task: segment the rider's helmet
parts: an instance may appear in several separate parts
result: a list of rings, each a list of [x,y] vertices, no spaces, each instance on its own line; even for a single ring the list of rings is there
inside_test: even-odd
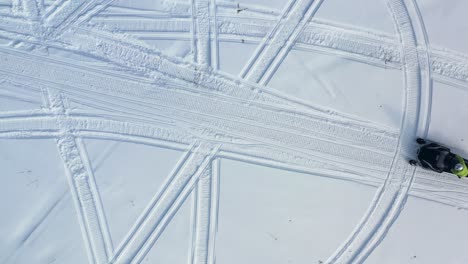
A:
[[[454,166],[454,170],[458,172],[462,171],[464,167],[461,163],[456,163]]]

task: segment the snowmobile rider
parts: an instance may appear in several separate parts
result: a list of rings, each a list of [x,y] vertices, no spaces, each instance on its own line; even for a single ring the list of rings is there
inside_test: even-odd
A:
[[[422,139],[418,139],[418,144],[425,144],[418,150],[418,159],[420,160],[422,167],[429,168],[440,173],[445,172],[452,173],[456,175],[460,178],[468,176],[468,168],[466,163],[464,159],[458,155],[451,152],[449,148],[440,145],[432,142],[428,144]]]

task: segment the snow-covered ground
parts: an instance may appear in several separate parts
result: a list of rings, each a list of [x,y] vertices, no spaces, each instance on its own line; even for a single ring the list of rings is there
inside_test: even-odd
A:
[[[0,0],[0,238],[0,263],[30,264],[87,263],[235,264],[240,263],[369,263],[373,264],[416,263],[468,264],[468,228],[468,182],[451,175],[433,173],[406,163],[415,153],[417,136],[441,142],[468,158],[468,95],[468,43],[467,2],[462,0],[244,0],[240,1],[214,0]]]

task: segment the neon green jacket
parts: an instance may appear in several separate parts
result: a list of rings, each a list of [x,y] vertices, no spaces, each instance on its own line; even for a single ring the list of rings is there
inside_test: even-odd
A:
[[[452,169],[451,172],[461,178],[461,177],[465,177],[468,176],[468,168],[463,158],[457,155],[456,156],[456,157],[458,160],[463,166],[464,167],[463,170],[462,170],[458,172]]]

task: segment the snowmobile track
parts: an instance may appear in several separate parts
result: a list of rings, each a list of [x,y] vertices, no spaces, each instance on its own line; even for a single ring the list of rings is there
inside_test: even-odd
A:
[[[414,28],[407,7],[403,1],[399,0],[388,0],[387,3],[389,9],[392,14],[400,36],[404,64],[405,68],[406,100],[400,138],[399,139],[398,148],[389,173],[384,185],[379,190],[368,211],[356,229],[350,237],[344,244],[327,262],[332,263],[363,263],[373,250],[381,241],[402,210],[408,195],[417,168],[411,168],[405,159],[400,156],[404,149],[415,137],[417,133],[422,133],[426,133],[426,128],[422,128],[422,132],[416,126],[419,118],[428,118],[419,116],[421,103],[419,100],[422,87],[421,82],[420,61],[418,57],[417,45]]]
[[[11,89],[0,90],[0,96],[39,104],[42,96],[43,110],[0,112],[0,138],[55,138],[62,161],[69,172],[68,180],[91,263],[140,263],[157,240],[182,204],[191,194],[194,201],[190,262],[195,264],[214,263],[219,197],[219,159],[223,158],[361,183],[379,188],[368,210],[355,230],[337,251],[328,259],[328,263],[363,263],[383,238],[401,211],[409,195],[468,209],[468,185],[408,166],[403,156],[409,151],[405,146],[417,135],[427,135],[431,110],[432,82],[436,80],[466,88],[468,81],[468,55],[431,46],[416,1],[386,0],[399,37],[324,20],[312,19],[323,0],[290,0],[283,12],[251,4],[236,16],[231,13],[236,3],[210,0],[192,0],[190,4],[181,3],[159,8],[167,14],[154,15],[145,10],[120,6],[111,0],[85,1],[57,1],[47,9],[37,0],[12,1],[12,15],[0,16],[0,37],[20,43],[10,48],[0,48],[1,85],[6,82],[22,86],[21,93]],[[379,67],[403,69],[405,78],[405,103],[400,133],[360,118],[318,107],[267,87],[268,82],[291,49],[314,50],[344,57]],[[103,207],[86,151],[82,142],[83,138],[111,139],[123,142],[137,142],[186,152],[159,192],[155,195],[120,245],[113,245]],[[259,46],[238,78],[219,71],[219,42],[224,41],[237,41],[241,38]],[[168,56],[142,42],[145,38],[191,40],[193,56],[192,62]],[[38,47],[52,47],[67,53],[99,60],[110,66],[80,65],[49,55],[19,51],[21,44],[32,50]],[[86,106],[87,110],[69,109],[64,99]],[[417,45],[417,30],[423,37]],[[120,33],[107,31],[109,26]],[[31,88],[31,80],[37,83]]]

